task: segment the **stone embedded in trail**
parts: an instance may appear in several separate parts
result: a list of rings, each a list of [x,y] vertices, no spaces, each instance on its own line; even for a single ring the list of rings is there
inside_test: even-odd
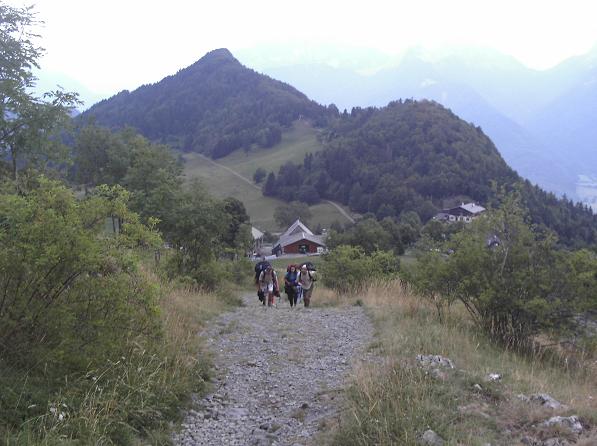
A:
[[[448,358],[444,357],[440,355],[424,355],[420,354],[415,357],[420,366],[426,368],[445,368],[454,369],[455,367],[452,361]]]
[[[430,429],[425,431],[421,437],[419,443],[423,445],[432,446],[444,446],[445,442],[437,433]]]
[[[559,438],[551,438],[546,440],[541,443],[541,446],[567,446],[571,444],[567,441],[563,439]]]
[[[485,380],[487,382],[496,382],[501,381],[502,377],[502,375],[498,373],[488,373],[490,374],[486,375]]]
[[[580,434],[583,430],[583,426],[578,417],[579,416],[570,416],[568,417],[556,416],[549,419],[542,423],[542,425],[548,427],[552,426],[563,427],[568,429],[572,432],[576,434]]]
[[[286,301],[280,301],[278,310],[265,309],[256,305],[252,295],[244,300],[246,306],[220,316],[204,334],[208,348],[214,353],[214,368],[218,375],[213,381],[213,395],[195,399],[195,412],[190,412],[184,422],[182,430],[173,436],[174,444],[187,446],[206,445],[287,445],[308,446],[319,444],[316,436],[321,426],[333,424],[339,413],[345,381],[354,363],[361,360],[376,360],[376,354],[366,349],[373,337],[373,327],[361,307],[311,308],[307,311],[301,307],[291,310]],[[236,327],[223,332],[222,327]]]
[[[544,407],[554,409],[558,409],[566,407],[548,394],[534,394],[530,396],[530,401],[538,404]]]

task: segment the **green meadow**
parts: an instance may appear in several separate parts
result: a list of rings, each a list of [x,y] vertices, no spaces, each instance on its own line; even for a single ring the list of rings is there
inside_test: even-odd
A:
[[[196,153],[188,153],[184,155],[185,164],[184,169],[185,176],[188,180],[199,179],[216,197],[225,197],[232,196],[243,202],[254,226],[267,231],[278,231],[282,230],[274,220],[273,215],[275,208],[283,203],[281,200],[262,196],[261,187],[253,183],[252,178],[255,171],[258,167],[277,173],[280,166],[289,161],[301,164],[306,153],[313,153],[323,149],[317,138],[318,131],[305,121],[297,121],[291,129],[283,135],[281,142],[271,149],[252,148],[247,152],[240,150],[214,162]],[[319,224],[326,229],[335,221],[345,224],[347,220],[334,206],[325,202],[310,207],[313,217],[308,224],[314,228]]]

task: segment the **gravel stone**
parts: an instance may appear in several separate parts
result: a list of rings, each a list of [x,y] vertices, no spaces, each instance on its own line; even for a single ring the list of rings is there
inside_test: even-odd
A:
[[[346,378],[358,361],[378,361],[377,356],[365,348],[373,340],[373,328],[362,307],[352,306],[329,308],[290,308],[287,301],[280,301],[277,308],[263,308],[254,295],[243,298],[245,305],[216,319],[202,335],[207,339],[207,344],[214,356],[214,369],[213,392],[201,398],[194,397],[194,406],[173,438],[173,444],[187,446],[210,445],[295,445],[310,446],[318,444],[316,436],[320,428],[339,418]],[[297,407],[302,410],[304,416],[297,417]],[[222,330],[222,327],[234,327],[234,330]]]

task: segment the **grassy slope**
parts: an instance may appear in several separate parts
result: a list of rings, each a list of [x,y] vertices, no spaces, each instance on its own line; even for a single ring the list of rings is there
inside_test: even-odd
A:
[[[280,200],[263,196],[258,188],[252,187],[240,178],[193,153],[189,153],[184,156],[186,162],[184,172],[188,179],[197,178],[201,180],[213,194],[219,197],[233,196],[244,203],[254,225],[262,230],[275,231],[280,230],[273,218],[274,209],[282,203]],[[283,135],[281,143],[270,149],[253,149],[248,153],[237,151],[224,158],[217,160],[218,163],[227,167],[247,178],[251,179],[257,167],[261,167],[268,171],[276,172],[281,165],[289,161],[301,163],[306,153],[313,153],[323,148],[317,140],[317,130],[311,127],[308,123],[300,121],[295,123],[293,129]],[[310,208],[313,215],[310,225],[316,227],[318,223],[327,228],[335,220],[345,224],[347,219],[328,203],[321,203]]]
[[[358,302],[365,305],[376,325],[377,339],[371,348],[378,352],[383,361],[357,366],[349,393],[349,408],[333,439],[327,439],[329,443],[345,446],[377,444],[382,445],[416,445],[420,434],[430,427],[445,439],[448,445],[517,445],[524,436],[545,439],[555,437],[569,438],[584,446],[597,444],[597,400],[597,370],[594,357],[576,357],[581,366],[566,368],[541,357],[520,355],[492,343],[475,329],[463,308],[455,304],[443,324],[439,322],[432,305],[395,282],[372,286],[357,296],[337,298],[321,292],[315,297],[348,304]],[[441,379],[434,378],[416,366],[416,354],[440,354],[453,360],[456,368]],[[554,415],[579,415],[588,429],[579,439],[563,430],[541,427],[540,423]],[[569,407],[554,412],[522,401],[516,395],[521,394],[548,393]],[[504,378],[496,384],[484,381],[488,373],[500,373]]]

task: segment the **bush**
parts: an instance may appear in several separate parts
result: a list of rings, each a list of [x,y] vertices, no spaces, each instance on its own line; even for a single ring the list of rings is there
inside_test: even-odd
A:
[[[577,308],[588,301],[586,292],[595,282],[594,270],[595,260],[589,253],[570,254],[556,249],[556,240],[554,234],[540,231],[525,222],[525,212],[514,196],[506,197],[500,209],[491,211],[454,236],[450,242],[436,250],[427,251],[420,259],[410,278],[420,293],[449,302],[458,300],[462,302],[478,326],[495,338],[512,345],[524,345],[535,335],[547,329],[566,327]]]
[[[248,281],[253,273],[253,267],[251,263],[248,259],[242,258],[234,261],[225,259],[204,261],[194,268],[190,268],[181,266],[184,262],[184,257],[181,253],[176,253],[165,262],[164,267],[167,273],[167,277],[177,282],[181,285],[193,289],[201,289],[212,291],[229,282],[235,284],[243,286],[248,285]],[[185,267],[183,275],[180,273]]]
[[[139,223],[138,216],[126,210],[127,192],[118,188],[111,189],[113,194],[106,193],[108,188],[83,201],[77,201],[69,190],[55,182],[41,179],[39,188],[24,195],[0,194],[0,284],[4,296],[0,301],[0,340],[2,358],[11,360],[13,364],[34,365],[41,361],[59,366],[61,372],[116,354],[123,338],[156,329],[157,314],[155,310],[156,294],[139,273],[135,259],[128,248],[140,245],[155,245],[159,240],[157,234]],[[120,232],[109,236],[104,233],[104,224],[108,216],[116,216],[122,223]]]
[[[173,414],[165,411],[182,397],[175,385],[165,385],[172,378],[169,362],[172,358],[159,309],[160,294],[158,285],[150,281],[139,265],[135,251],[157,246],[160,239],[152,229],[139,223],[139,217],[126,208],[128,193],[121,188],[100,187],[92,196],[78,202],[68,188],[41,177],[37,188],[24,195],[0,194],[0,285],[4,293],[0,301],[0,385],[4,390],[0,398],[0,436],[9,442],[63,444],[71,439],[79,444],[106,443],[130,444],[135,436],[160,423]],[[120,222],[118,232],[105,231],[106,222],[111,216]]]
[[[399,269],[399,260],[393,253],[384,251],[375,251],[369,256],[359,247],[347,245],[342,245],[337,247],[329,253],[323,256],[323,260],[321,270],[322,280],[325,285],[340,293],[354,293],[359,291],[373,279],[383,279],[395,277]]]

